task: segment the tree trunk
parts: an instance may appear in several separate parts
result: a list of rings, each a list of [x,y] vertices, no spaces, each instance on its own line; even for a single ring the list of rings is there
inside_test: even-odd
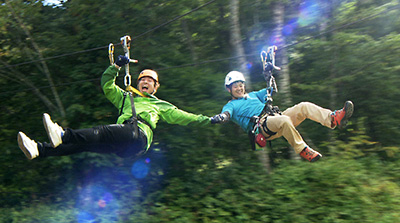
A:
[[[198,61],[198,57],[195,50],[195,47],[192,40],[191,34],[188,28],[187,23],[185,19],[182,19],[181,21],[181,25],[185,35],[187,44],[188,44],[192,57],[192,62],[196,62]]]
[[[239,65],[239,70],[244,74],[246,81],[246,89],[251,89],[251,80],[248,72],[246,68],[246,62],[244,50],[242,43],[240,27],[239,16],[239,0],[230,0],[230,10],[231,14],[230,19],[230,24],[231,26],[230,31],[231,35],[230,42],[234,52],[234,56],[238,57],[237,62]],[[258,157],[266,172],[269,173],[271,172],[271,166],[269,157],[267,151],[258,151]]]
[[[237,62],[239,65],[238,70],[243,73],[246,80],[246,86],[247,88],[251,88],[251,80],[248,72],[246,68],[246,61],[244,48],[243,48],[241,35],[239,17],[239,0],[231,0],[230,3],[230,14],[231,12],[230,21],[230,31],[231,35],[230,36],[230,43],[232,47],[234,54],[234,56],[238,58]]]
[[[275,27],[273,31],[273,39],[280,41],[276,44],[278,45],[277,60],[277,65],[283,69],[279,73],[279,84],[278,88],[280,94],[284,96],[284,100],[282,104],[286,107],[292,106],[292,100],[290,90],[290,80],[288,60],[287,52],[286,48],[282,48],[286,44],[284,36],[282,34],[284,23],[284,15],[285,9],[283,3],[279,2],[274,4],[273,15]]]
[[[336,65],[337,57],[337,47],[333,46],[333,52],[331,63],[330,72],[329,76],[330,80],[334,80],[336,77],[337,69]],[[329,89],[330,97],[330,103],[329,105],[331,109],[334,109],[336,104],[335,103],[337,99],[337,88],[338,87],[333,84],[332,84]],[[331,142],[335,141],[335,136],[333,133],[333,131],[329,131],[329,139],[327,139]],[[330,6],[331,6],[329,14],[333,14],[334,9],[335,5],[335,1],[333,0],[332,0]],[[327,22],[325,22],[321,27],[320,32],[325,32],[327,27]],[[334,147],[331,147],[330,152],[329,150],[330,153],[334,152]],[[334,36],[336,31],[333,31],[331,35]]]
[[[18,83],[19,84],[21,84],[21,82],[30,88],[31,88],[35,95],[39,97],[48,109],[52,112],[53,112],[57,111],[57,107],[48,99],[48,97],[41,93],[39,89],[31,82],[28,80],[24,78],[24,75],[17,71],[9,67],[8,64],[1,60],[0,61],[5,67],[8,67],[13,75],[13,77],[17,77],[15,78],[19,80],[16,80],[12,78],[6,78],[9,79]],[[4,74],[4,77],[8,77],[8,74]]]
[[[293,105],[290,89],[290,75],[289,70],[288,57],[286,48],[282,47],[286,45],[286,42],[282,32],[284,24],[284,17],[285,9],[284,4],[280,2],[276,2],[273,6],[273,16],[275,27],[273,31],[273,38],[279,41],[275,44],[278,46],[277,59],[278,62],[276,66],[280,66],[283,70],[279,71],[279,76],[278,80],[279,82],[278,86],[279,94],[283,95],[284,102],[280,103],[283,107],[289,107]],[[290,158],[294,160],[298,160],[301,158],[295,153],[293,148],[289,149]],[[279,60],[281,62],[279,65]]]
[[[57,109],[62,117],[65,118],[65,115],[66,116],[64,107],[61,101],[53,81],[49,70],[47,64],[44,60],[44,58],[39,47],[36,42],[35,42],[33,37],[26,26],[24,24],[22,20],[15,12],[9,1],[6,1],[6,4],[12,13],[15,19],[21,28],[27,36],[31,42],[32,45],[36,51],[40,60],[43,70],[46,76],[51,88],[54,97],[57,104]]]

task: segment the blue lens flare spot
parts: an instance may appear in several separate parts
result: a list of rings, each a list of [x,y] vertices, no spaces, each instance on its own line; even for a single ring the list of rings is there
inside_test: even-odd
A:
[[[94,222],[95,220],[94,216],[89,213],[84,211],[80,211],[77,216],[77,222],[80,223],[85,223]]]
[[[252,62],[248,62],[246,65],[246,68],[250,70],[252,68],[253,64]]]
[[[75,204],[75,208],[79,210],[79,212],[76,217],[78,223],[95,222],[99,219],[106,222],[117,222],[120,208],[119,204],[117,200],[105,187],[91,184],[86,186],[80,191],[78,199]]]
[[[321,15],[321,9],[317,2],[310,0],[311,1],[306,1],[302,3],[300,9],[298,22],[300,26],[306,26],[316,22],[320,17]]]
[[[269,41],[271,44],[268,46],[275,45],[281,45],[282,41],[282,39],[276,36],[271,36],[270,40]]]
[[[146,177],[148,175],[150,168],[150,159],[146,158],[148,159],[140,159],[138,160],[132,165],[131,172],[134,177],[138,179],[142,179]]]

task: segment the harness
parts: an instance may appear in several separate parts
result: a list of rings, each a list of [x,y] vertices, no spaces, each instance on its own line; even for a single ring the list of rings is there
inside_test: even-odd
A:
[[[153,130],[152,126],[145,120],[136,114],[136,111],[134,105],[134,100],[133,96],[131,92],[124,92],[123,96],[124,96],[123,102],[119,113],[119,116],[122,115],[125,102],[126,96],[129,95],[131,101],[132,113],[132,117],[124,122],[126,124],[134,124],[138,122],[145,124],[148,126]],[[146,95],[141,94],[144,96]]]
[[[258,116],[254,116],[250,118],[250,122],[254,123],[253,128],[253,130],[248,133],[250,140],[251,145],[253,150],[262,150],[266,148],[266,143],[267,139],[278,133],[270,130],[267,126],[267,122],[268,116],[282,115],[277,105],[272,107],[270,103],[266,103],[262,112]],[[261,128],[267,135],[268,133],[268,137],[265,137],[261,132]],[[272,144],[270,140],[269,142],[268,140],[271,149],[272,148]]]

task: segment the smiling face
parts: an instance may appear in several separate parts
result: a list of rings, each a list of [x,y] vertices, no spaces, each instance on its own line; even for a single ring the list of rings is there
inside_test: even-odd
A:
[[[245,94],[245,86],[244,82],[238,81],[239,82],[235,82],[228,87],[227,89],[231,94],[234,99],[243,98]]]
[[[143,93],[145,92],[149,94],[151,94],[155,93],[159,86],[153,78],[146,76],[140,79],[137,86],[139,91]]]

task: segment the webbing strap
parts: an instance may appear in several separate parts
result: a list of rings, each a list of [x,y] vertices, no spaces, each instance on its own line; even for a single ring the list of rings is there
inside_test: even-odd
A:
[[[265,119],[264,124],[263,122],[261,126],[264,132],[270,136],[266,137],[267,139],[276,134],[278,133],[276,132],[274,132],[270,130],[267,126],[267,119],[268,115]]]
[[[132,94],[130,92],[129,94],[131,102],[132,112],[132,119],[131,117],[132,123],[134,126],[135,137],[139,136],[138,135],[137,117],[135,108],[134,103],[134,99]]]
[[[126,90],[133,93],[143,97],[149,97],[145,95],[141,92],[135,88],[129,85],[129,86],[126,87]]]
[[[123,115],[122,114],[125,102],[127,92],[124,92],[123,97],[123,101],[122,105],[120,109],[119,116]]]

